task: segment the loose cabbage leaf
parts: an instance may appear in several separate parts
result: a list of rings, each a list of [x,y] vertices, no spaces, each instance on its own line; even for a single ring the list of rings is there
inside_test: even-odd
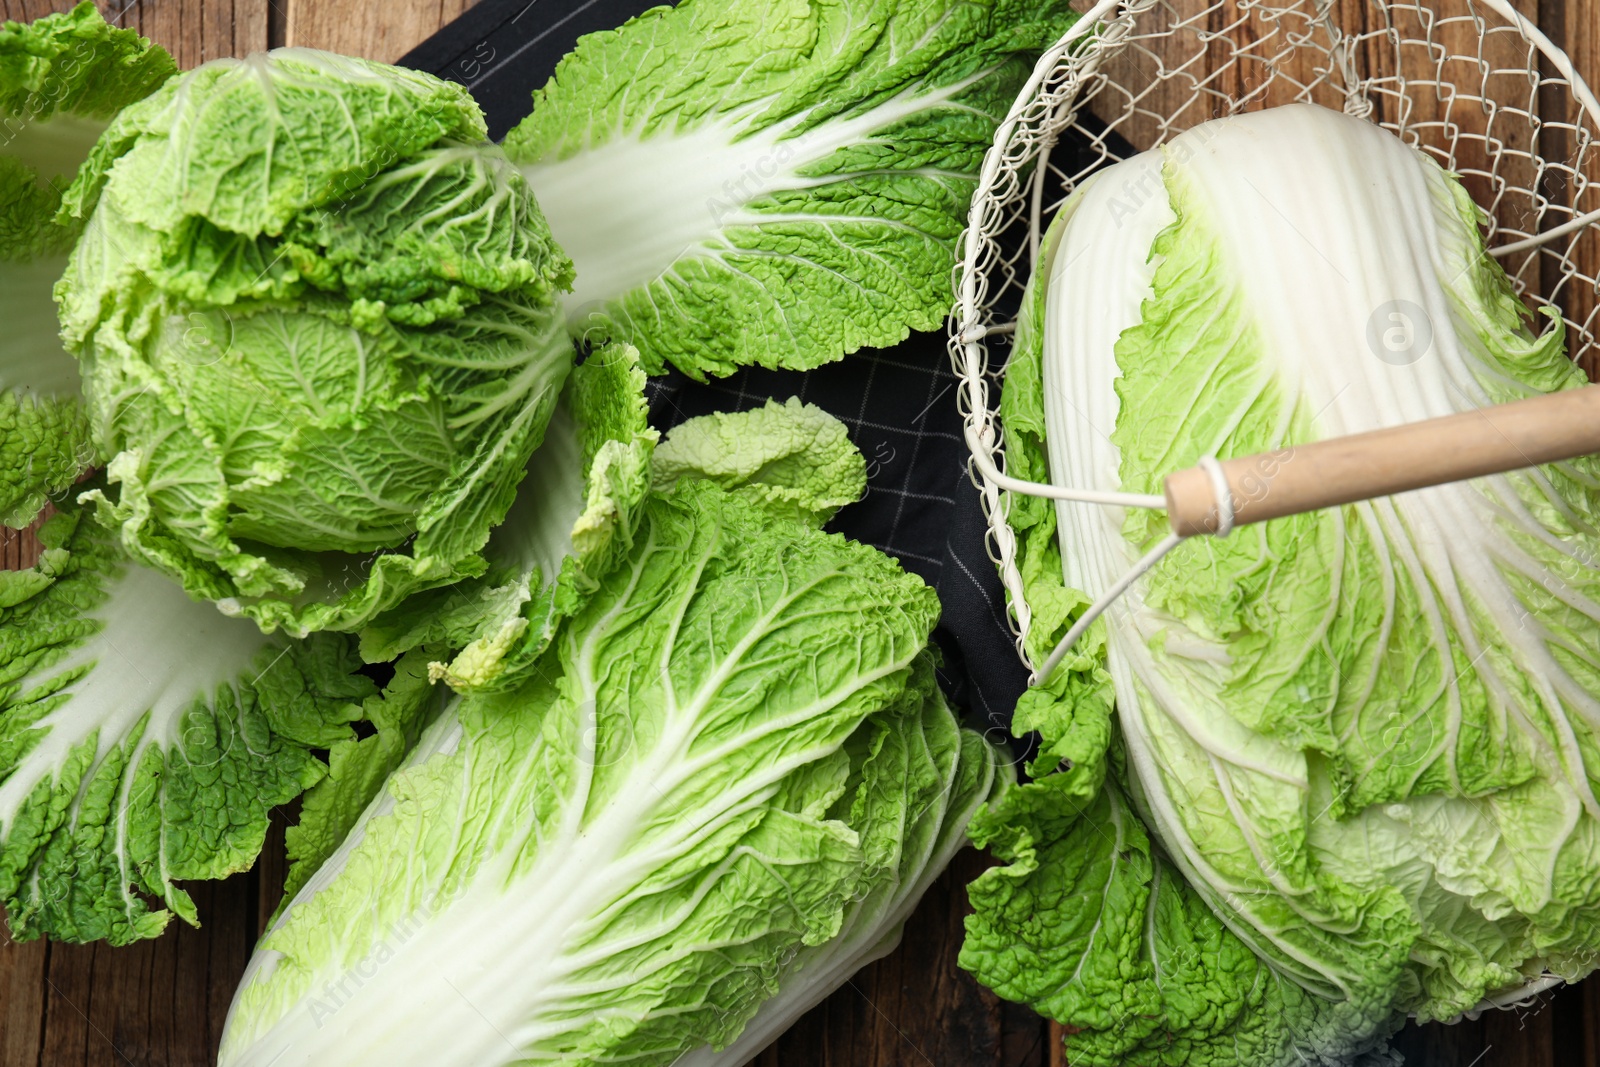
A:
[[[1077,18],[1066,3],[1053,0],[947,0],[909,6],[884,0],[741,2],[734,0],[686,0],[647,12],[616,30],[585,37],[534,99],[532,112],[504,142],[546,206],[557,238],[578,263],[578,282],[567,303],[572,328],[589,340],[615,339],[636,345],[650,374],[671,363],[694,378],[727,374],[744,365],[806,369],[868,346],[886,346],[942,324],[951,303],[950,275],[982,157],[1035,61]]]
[[[87,511],[70,504],[41,528],[44,556],[33,570],[0,573],[0,892],[14,937],[123,943],[160,934],[173,913],[198,925],[194,903],[177,882],[221,877],[250,867],[261,847],[271,811],[320,779],[325,766],[310,752],[345,740],[372,683],[353,672],[358,664],[350,639],[324,634],[302,644],[265,636],[248,621],[222,618],[212,606],[194,602],[164,576],[130,561]]]
[[[1258,956],[1216,916],[1160,851],[1152,847],[1143,825],[1113,783],[1096,791],[1063,787],[1062,775],[1018,787],[973,820],[972,839],[1007,863],[983,873],[968,889],[975,913],[969,918],[960,963],[1000,994],[1070,1024],[1064,1048],[1069,1063],[1086,1067],[1257,1067],[1262,1064],[1297,1064],[1333,1067],[1399,1067],[1399,1058],[1385,1050],[1384,1040],[1401,1022],[1381,1007],[1376,1031],[1358,1002],[1326,1000],[1309,992]]]
[[[177,71],[171,56],[133,31],[109,26],[90,0],[85,0],[70,11],[49,15],[27,24],[8,21],[0,25],[0,111],[7,135],[0,154],[0,259],[14,264],[65,254],[82,227],[72,220],[55,218],[62,196],[111,119],[126,106],[151,94]]]
[[[519,673],[534,663],[549,643],[559,622],[577,612],[603,576],[631,547],[641,507],[649,489],[650,459],[657,435],[648,425],[648,410],[636,352],[626,346],[608,346],[590,355],[572,374],[565,393],[505,522],[493,532],[485,553],[491,569],[483,576],[419,595],[374,620],[362,632],[362,652],[370,661],[386,660],[421,644],[444,647],[455,653],[448,661],[435,661],[431,673],[458,690],[498,689],[517,684]]]
[[[79,375],[74,361],[61,345],[52,288],[67,266],[67,254],[82,225],[55,219],[62,194],[115,112],[150,93],[176,71],[169,55],[131,31],[110,27],[88,0],[69,12],[50,15],[27,25],[9,21],[0,26],[0,124],[5,134],[0,150],[0,319],[6,323],[7,340],[0,358],[0,524],[20,528],[31,523],[51,494],[66,489],[97,457],[80,403]]]
[[[821,409],[793,397],[783,404],[770,398],[763,407],[735,413],[719,412],[691,419],[674,428],[657,449],[652,462],[655,491],[664,491],[683,477],[702,478],[739,493],[784,517],[822,527],[840,508],[859,499],[866,488],[866,460],[850,440],[845,425]]]
[[[97,454],[92,444],[89,424],[74,390],[52,397],[40,396],[31,388],[0,392],[0,525],[22,530],[39,515],[51,495],[67,490],[79,475],[95,461]]]
[[[341,844],[370,802],[377,796],[389,775],[400,766],[440,709],[439,693],[429,676],[427,652],[420,649],[398,660],[393,677],[382,693],[365,699],[360,719],[373,729],[365,738],[348,737],[330,745],[327,774],[308,789],[302,799],[298,822],[286,830],[285,843],[290,864],[279,912]]]
[[[938,695],[925,643],[939,610],[931,591],[878,552],[773,515],[702,481],[688,480],[648,503],[632,549],[514,691],[457,698],[331,860],[317,872],[263,942],[232,1008],[220,1059],[225,1066],[377,1058],[396,1065],[462,1060],[489,1066],[537,1059],[667,1065],[700,1046],[727,1047],[754,1017],[777,1025],[872,953],[886,950],[913,899],[960,841],[959,826],[1000,780],[996,751],[960,729]],[[694,1062],[739,1064],[732,1051]]]

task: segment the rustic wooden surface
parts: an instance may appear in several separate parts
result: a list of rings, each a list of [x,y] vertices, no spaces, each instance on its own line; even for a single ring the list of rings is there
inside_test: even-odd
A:
[[[198,931],[176,921],[162,938],[127,948],[10,942],[0,926],[0,1067],[209,1067],[233,989],[283,884],[282,832],[293,811],[278,812],[257,869],[224,881],[190,886],[204,924]],[[1060,1029],[988,994],[955,966],[965,902],[963,887],[985,864],[969,850],[935,886],[910,922],[900,950],[866,969],[759,1057],[751,1067],[1064,1067]],[[471,5],[467,0],[99,0],[108,17],[142,32],[173,52],[181,66],[285,44],[315,47],[388,61],[397,58]],[[1530,1006],[1448,1026],[1408,1027],[1395,1042],[1409,1063],[1428,1067],[1561,1067],[1600,1063],[1600,979],[1544,995]],[[1600,84],[1600,0],[1515,0],[1552,39],[1564,46],[1590,82]],[[37,551],[31,537],[0,530],[0,569],[27,566]],[[3,18],[27,20],[70,7],[72,0],[0,0]],[[1588,273],[1600,263],[1600,242],[1590,242]],[[1336,0],[1356,12],[1364,0]]]

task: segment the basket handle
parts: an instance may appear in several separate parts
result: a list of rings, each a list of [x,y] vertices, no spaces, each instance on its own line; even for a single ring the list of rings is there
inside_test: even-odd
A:
[[[1228,533],[1233,527],[1600,452],[1600,386],[1588,386],[1439,418],[1222,461],[1212,460],[1168,476],[1165,481],[1167,515],[1173,532],[1181,537]],[[1220,501],[1222,480],[1231,500]]]

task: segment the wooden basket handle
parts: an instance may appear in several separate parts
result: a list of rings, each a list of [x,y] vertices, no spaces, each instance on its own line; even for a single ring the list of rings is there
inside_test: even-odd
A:
[[[1236,526],[1600,452],[1600,386],[1588,386],[1439,418],[1206,464],[1174,473],[1165,479],[1167,513],[1172,530],[1181,536],[1224,533]],[[1232,503],[1232,523],[1218,501],[1218,482],[1225,479]]]

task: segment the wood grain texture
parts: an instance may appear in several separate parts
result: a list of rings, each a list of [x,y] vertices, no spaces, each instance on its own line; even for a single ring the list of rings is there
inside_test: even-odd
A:
[[[908,925],[900,948],[860,971],[848,984],[807,1015],[751,1063],[753,1067],[1040,1067],[1047,1041],[1046,1024],[1035,1014],[997,999],[955,964],[967,908],[964,886],[988,865],[983,857],[969,849],[958,856],[950,870],[933,885]]]
[[[169,51],[183,69],[217,58],[243,55],[268,48],[268,3],[284,4],[288,0],[96,0],[101,12],[112,24],[136,30]],[[29,20],[75,7],[75,0],[0,0],[6,19]]]
[[[226,1009],[252,945],[279,899],[284,872],[281,834],[295,814],[275,810],[263,858],[253,871],[219,882],[191,886],[204,926],[196,931],[178,921],[156,941],[121,949],[9,941],[0,924],[0,1067],[205,1067],[212,1063]],[[987,993],[954,965],[966,906],[963,888],[986,862],[970,850],[937,882],[911,920],[899,950],[867,968],[759,1056],[752,1067],[1066,1067],[1061,1028]],[[288,43],[392,61],[467,8],[469,0],[100,0],[108,17],[145,34],[173,52],[183,66]],[[1448,1026],[1408,1027],[1395,1042],[1409,1063],[1423,1067],[1558,1067],[1600,1063],[1600,980],[1544,995],[1526,1007]],[[1586,76],[1600,82],[1600,17],[1595,0],[1516,0],[1555,41],[1564,42]],[[31,566],[38,548],[31,534],[0,530],[0,568]],[[0,14],[9,19],[31,19],[72,6],[71,0],[0,0]],[[1392,62],[1376,32],[1361,42],[1371,70]],[[1260,41],[1272,30],[1250,15],[1233,30],[1241,42]],[[1251,91],[1257,75],[1246,68],[1213,86],[1223,92]],[[1576,263],[1586,274],[1600,272],[1600,241],[1590,240]],[[1366,0],[1333,0],[1343,20],[1364,16]],[[1458,121],[1480,131],[1487,118],[1463,113]],[[1588,180],[1600,179],[1592,151],[1582,169]],[[1503,51],[1486,55],[1490,68],[1516,58]],[[1593,292],[1578,292],[1573,307],[1594,307]],[[1197,104],[1184,123],[1210,117],[1209,108]],[[1414,107],[1444,109],[1444,101],[1417,100]],[[1575,152],[1552,138],[1542,150]],[[1573,195],[1570,187],[1549,189],[1553,198]],[[1213,18],[1207,31],[1223,31],[1227,25]],[[1474,193],[1493,193],[1488,177]],[[1147,118],[1143,137],[1159,128]]]
[[[38,558],[40,547],[34,533],[40,523],[37,522],[25,530],[18,531],[0,527],[0,570],[16,570],[31,567]]]
[[[45,952],[43,976],[49,996],[39,1037],[38,1063],[115,1067],[125,1063],[204,1067],[212,1062],[231,995],[230,982],[236,982],[247,960],[254,932],[255,898],[248,878],[190,887],[207,926],[197,930],[179,923],[164,937],[122,948],[93,945],[49,944]]]
[[[1552,39],[1562,43],[1578,70],[1593,87],[1600,83],[1600,14],[1593,0],[1541,0],[1540,26]],[[1600,147],[1589,145],[1577,167],[1578,173],[1571,184],[1552,182],[1552,197],[1561,202],[1570,202],[1574,194],[1578,197],[1580,211],[1600,210],[1600,183],[1600,169]],[[1590,326],[1591,333],[1600,335],[1600,294],[1594,286],[1569,284],[1562,288],[1562,304],[1568,315]],[[1578,245],[1572,264],[1581,275],[1600,277],[1600,242],[1589,240]],[[1557,284],[1565,270],[1546,257],[1543,278],[1547,287]],[[1581,361],[1592,379],[1600,376],[1600,348]],[[1570,154],[1575,150],[1569,135],[1563,133],[1558,137]],[[1570,108],[1564,118],[1573,118]],[[1551,93],[1557,100],[1562,94]]]
[[[1257,10],[1199,0],[1175,0],[1171,10],[1159,6],[1139,18],[1135,46],[1107,63],[1112,82],[1090,105],[1097,116],[1108,122],[1134,112],[1119,128],[1136,148],[1147,148],[1159,140],[1235,109],[1234,100],[1246,101],[1242,110],[1255,111],[1304,99],[1337,109],[1346,105],[1342,82],[1321,50],[1300,45],[1307,40],[1326,47],[1329,38],[1304,3],[1295,13],[1271,19]],[[1332,0],[1333,18],[1346,37],[1357,69],[1376,84],[1368,97],[1379,121],[1403,120],[1412,140],[1453,158],[1478,202],[1499,207],[1498,195],[1507,182],[1533,186],[1537,175],[1529,165],[1498,175],[1489,171],[1483,138],[1492,137],[1513,151],[1530,147],[1526,122],[1467,98],[1468,94],[1532,106],[1525,76],[1517,83],[1529,46],[1512,32],[1493,33],[1480,44],[1465,0],[1436,0],[1422,8],[1395,5],[1392,24],[1379,22],[1368,0]],[[1394,78],[1400,69],[1429,71],[1463,91],[1443,94],[1420,78],[1402,83]],[[1537,0],[1514,0],[1513,7],[1537,19]],[[1144,39],[1175,23],[1181,30],[1166,36]],[[1431,42],[1398,46],[1398,38]],[[1527,205],[1515,204],[1518,219],[1527,213]]]
[[[470,0],[386,0],[382,3],[363,3],[359,4],[278,0],[286,5],[286,43],[361,56],[388,62],[399,58],[470,6]]]

